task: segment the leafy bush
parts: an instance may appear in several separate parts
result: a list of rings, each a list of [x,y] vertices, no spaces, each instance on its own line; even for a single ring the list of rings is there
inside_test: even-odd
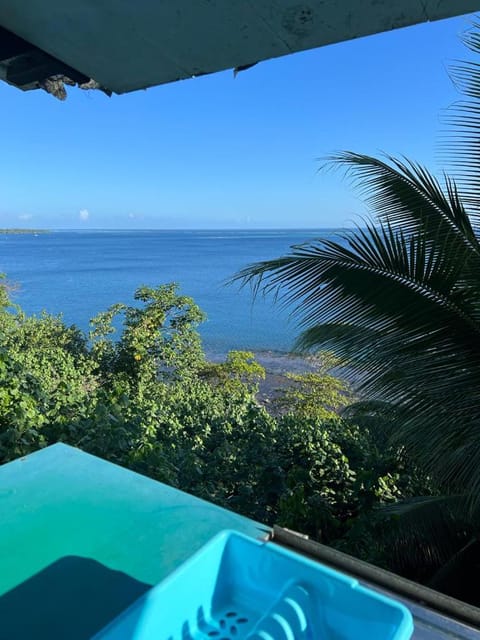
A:
[[[383,429],[387,417],[358,409],[341,419],[337,412],[351,400],[346,385],[328,373],[328,366],[338,364],[326,355],[316,373],[291,377],[291,386],[283,390],[273,416],[255,401],[258,385],[266,373],[250,352],[230,352],[223,363],[206,363],[197,327],[204,316],[192,299],[178,294],[175,284],[154,288],[141,287],[135,294],[135,306],[116,304],[93,320],[89,338],[75,327],[66,327],[61,318],[45,314],[29,317],[10,303],[6,289],[0,287],[0,462],[4,462],[60,440],[270,525],[276,523],[301,531],[328,544],[336,544],[365,556],[364,540],[369,534],[375,508],[415,494],[424,480],[414,481],[416,471],[407,464],[403,450],[389,448]],[[385,565],[385,547],[379,546],[372,558]]]

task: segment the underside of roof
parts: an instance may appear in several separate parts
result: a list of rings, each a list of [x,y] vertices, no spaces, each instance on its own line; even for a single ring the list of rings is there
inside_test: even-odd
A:
[[[0,9],[0,78],[22,89],[43,87],[55,94],[55,82],[61,90],[64,82],[91,88],[100,88],[108,92],[123,93],[232,68],[240,70],[263,60],[410,25],[469,13],[480,9],[480,0],[305,0],[135,0],[32,0],[1,0]]]

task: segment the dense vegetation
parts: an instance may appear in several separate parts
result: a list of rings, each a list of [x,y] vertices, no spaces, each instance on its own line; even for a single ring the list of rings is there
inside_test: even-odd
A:
[[[385,420],[380,409],[342,418],[336,412],[350,401],[346,385],[325,372],[331,362],[323,361],[317,373],[292,377],[292,386],[282,391],[270,414],[255,401],[257,386],[265,372],[249,352],[231,352],[222,364],[207,363],[196,327],[204,316],[191,299],[178,294],[174,284],[137,290],[135,306],[116,305],[93,319],[90,336],[50,315],[28,316],[11,304],[6,286],[0,288],[0,459],[3,463],[60,440],[269,524],[279,523],[394,569],[395,561],[377,533],[384,525],[377,523],[376,507],[428,491],[429,483],[409,464],[401,447],[390,447],[385,438]]]

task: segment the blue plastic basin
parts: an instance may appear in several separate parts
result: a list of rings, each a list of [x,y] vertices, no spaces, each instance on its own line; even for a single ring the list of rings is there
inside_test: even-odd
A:
[[[358,581],[271,543],[260,542],[237,533],[227,531],[218,535],[168,577],[135,603],[98,635],[95,640],[242,640],[246,638],[253,640],[408,640],[413,632],[412,616],[407,608],[391,599],[359,585]]]

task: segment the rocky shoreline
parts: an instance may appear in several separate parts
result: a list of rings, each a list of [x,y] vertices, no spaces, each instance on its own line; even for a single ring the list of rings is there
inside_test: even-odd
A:
[[[312,372],[316,371],[316,366],[312,359],[298,355],[283,352],[271,351],[260,351],[253,352],[258,363],[262,365],[265,369],[266,374],[265,379],[260,381],[257,399],[260,404],[268,407],[276,397],[281,389],[291,384],[286,374],[293,373],[298,374]],[[215,362],[223,361],[226,354],[209,354],[207,351],[207,357],[210,361]]]

